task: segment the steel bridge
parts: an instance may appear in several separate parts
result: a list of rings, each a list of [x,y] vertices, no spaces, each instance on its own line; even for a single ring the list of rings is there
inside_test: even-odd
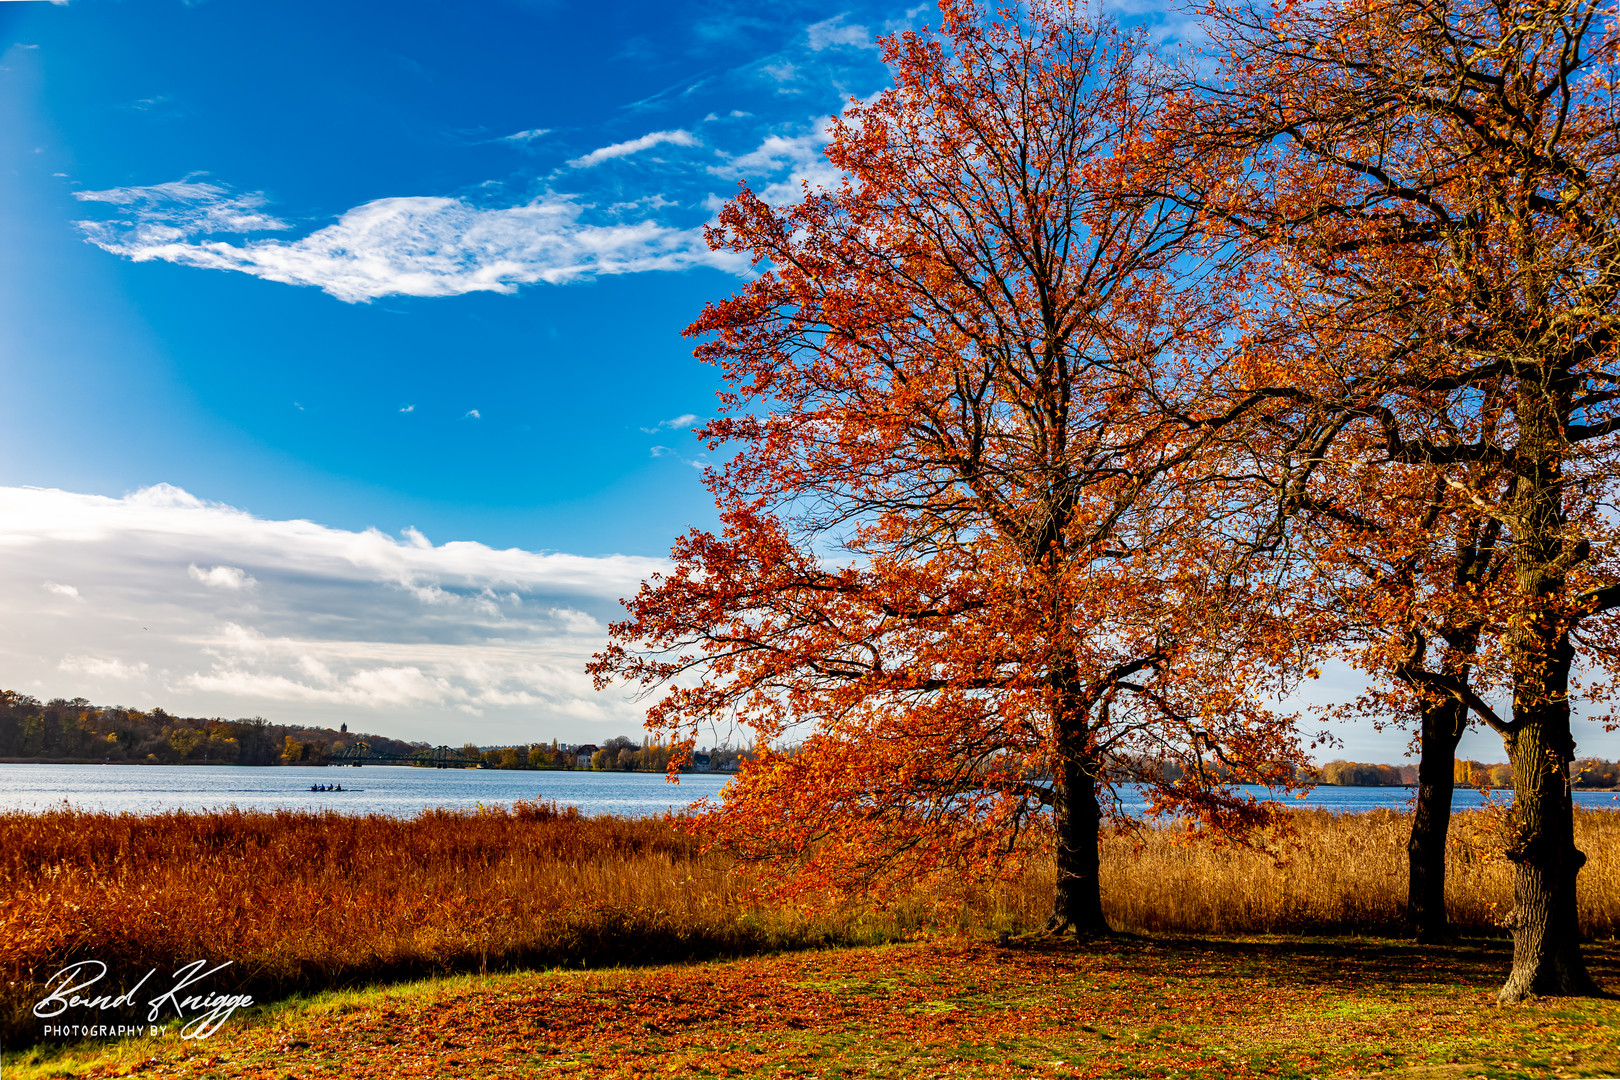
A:
[[[333,765],[360,767],[365,764],[407,764],[445,768],[482,768],[483,760],[466,757],[459,751],[443,745],[408,755],[392,754],[376,750],[363,740],[328,756]]]

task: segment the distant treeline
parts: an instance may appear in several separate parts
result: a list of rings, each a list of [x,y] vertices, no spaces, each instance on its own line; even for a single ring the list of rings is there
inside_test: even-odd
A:
[[[626,736],[617,736],[600,745],[570,746],[553,741],[550,745],[535,744],[488,748],[467,744],[460,751],[464,757],[481,760],[487,768],[506,769],[546,769],[577,768],[604,771],[666,771],[678,748],[644,739],[639,743]],[[752,757],[751,752],[727,747],[696,751],[692,766],[705,770],[734,772],[741,761]]]
[[[324,765],[360,741],[378,753],[409,756],[431,748],[430,742],[409,742],[378,735],[273,723],[259,716],[234,720],[174,716],[159,707],[146,711],[116,706],[95,706],[85,698],[40,700],[20,692],[0,690],[0,759],[43,761],[87,761],[146,764]],[[571,746],[553,742],[489,748],[468,744],[459,750],[463,757],[494,769],[584,769],[664,772],[676,748],[618,736],[601,745]],[[695,754],[699,768],[732,771],[750,753],[723,747]]]
[[[375,752],[407,756],[431,748],[429,742],[408,742],[378,735],[273,723],[261,717],[237,719],[177,717],[158,707],[149,711],[93,705],[85,698],[40,700],[18,692],[0,689],[0,759],[79,760],[156,764],[324,765],[344,749],[364,740]],[[464,758],[497,769],[578,769],[664,772],[678,748],[619,735],[599,746],[537,743],[490,748],[467,743],[459,750]],[[1316,769],[1318,782],[1338,786],[1405,786],[1417,783],[1417,767],[1333,760]],[[1512,765],[1459,759],[1454,764],[1455,787],[1512,788]],[[1620,763],[1585,757],[1572,765],[1571,780],[1577,787],[1620,788]],[[748,751],[724,747],[698,751],[694,765],[700,769],[729,772],[753,755]]]
[[[1317,778],[1323,784],[1342,786],[1400,786],[1415,785],[1418,779],[1416,766],[1363,763],[1335,760],[1318,767]],[[1510,763],[1483,763],[1471,760],[1460,759],[1454,762],[1453,783],[1455,787],[1511,789],[1513,785],[1513,770]],[[1620,786],[1620,764],[1595,758],[1582,758],[1571,766],[1571,781],[1577,787],[1610,788]]]
[[[238,719],[177,717],[157,707],[149,711],[92,705],[86,698],[40,700],[14,691],[0,690],[0,758],[44,760],[82,760],[156,764],[235,764],[248,765],[319,764],[344,747],[362,739],[378,751],[408,755],[430,747],[426,742],[410,743],[382,736],[272,723],[260,717]]]

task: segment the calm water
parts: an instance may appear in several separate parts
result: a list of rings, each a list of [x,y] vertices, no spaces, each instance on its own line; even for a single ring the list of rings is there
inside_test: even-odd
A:
[[[261,809],[332,810],[355,814],[410,815],[429,807],[464,809],[519,800],[554,800],[592,814],[656,816],[716,794],[729,776],[700,773],[683,777],[680,785],[669,784],[661,774],[435,769],[389,766],[353,768],[277,766],[273,767],[0,764],[0,810],[41,810],[66,801],[79,809],[145,813],[174,809]],[[314,784],[342,784],[346,791],[315,793],[307,789]]]
[[[661,774],[631,773],[417,769],[408,767],[368,766],[363,768],[0,764],[0,810],[38,811],[67,802],[79,809],[145,813],[174,809],[289,809],[409,815],[428,807],[463,809],[518,800],[554,800],[592,814],[649,816],[682,809],[694,800],[714,796],[729,777],[719,774],[687,774],[678,786],[669,784]],[[1292,805],[1358,812],[1380,807],[1407,808],[1413,788],[1343,788],[1316,787],[1305,800],[1286,799]],[[1608,792],[1576,792],[1578,806],[1620,809],[1620,797]],[[1455,791],[1452,805],[1459,810],[1482,802],[1476,790]],[[342,783],[345,792],[315,793],[307,790],[311,784]],[[1126,809],[1139,812],[1143,801],[1127,791]]]

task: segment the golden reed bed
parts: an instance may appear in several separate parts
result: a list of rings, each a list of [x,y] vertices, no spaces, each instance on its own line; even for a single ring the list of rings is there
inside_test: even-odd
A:
[[[236,984],[265,996],[384,978],[488,967],[645,963],[788,948],[894,939],[925,928],[983,933],[1039,927],[1051,907],[1051,871],[1032,871],[1014,883],[976,888],[964,896],[916,895],[883,909],[804,915],[751,901],[746,873],[661,821],[585,817],[543,806],[522,804],[469,814],[430,811],[410,819],[285,812],[175,812],[147,817],[60,811],[0,814],[0,982],[6,987],[0,1037],[38,1035],[27,1011],[42,981],[68,960],[94,957],[121,971],[170,970],[198,958],[235,961]],[[1104,845],[1105,905],[1116,927],[1152,932],[1400,933],[1405,888],[1406,815],[1388,812],[1351,815],[1298,811],[1296,840],[1278,856],[1190,843],[1168,828],[1113,838]],[[1497,856],[1496,822],[1488,812],[1457,815],[1450,854],[1450,910],[1461,930],[1492,933],[1511,902],[1510,867]],[[1578,812],[1579,843],[1591,859],[1582,875],[1581,919],[1588,935],[1612,937],[1620,926],[1620,812]]]

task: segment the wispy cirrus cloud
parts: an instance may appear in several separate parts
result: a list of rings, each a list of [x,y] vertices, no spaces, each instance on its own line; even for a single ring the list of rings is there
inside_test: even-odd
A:
[[[640,581],[667,566],[662,560],[628,556],[591,557],[496,548],[470,541],[436,544],[412,528],[394,537],[375,530],[343,530],[306,521],[264,519],[164,484],[116,498],[32,488],[0,488],[0,668],[16,690],[207,715],[262,715],[304,722],[377,721],[384,709],[390,732],[406,737],[441,738],[447,711],[475,714],[480,739],[581,738],[632,731],[639,725],[637,708],[619,696],[595,693],[583,665],[605,642],[605,625]],[[75,604],[62,604],[67,592],[48,586],[71,576],[83,594]]]
[[[846,23],[847,12],[807,26],[807,38],[809,49],[818,52],[832,47],[845,46],[872,49],[876,48],[873,34],[863,25]]]
[[[653,458],[672,458],[694,469],[701,471],[710,467],[711,463],[706,455],[700,454],[691,458],[674,448],[661,445],[654,445],[650,450],[649,456]]]
[[[831,121],[822,119],[801,126],[791,134],[767,133],[753,149],[734,155],[721,154],[721,163],[709,167],[709,172],[714,176],[745,179],[754,184],[771,177],[779,178],[757,188],[761,197],[770,203],[785,204],[798,201],[806,184],[812,189],[828,189],[836,187],[844,176],[826,160],[823,150],[831,138]]]
[[[547,128],[535,128],[517,132],[501,137],[495,141],[526,145],[550,133],[551,129]]]
[[[650,427],[640,427],[641,431],[648,434],[654,434],[664,430],[687,429],[694,427],[701,420],[696,414],[686,413],[661,421]]]
[[[660,145],[672,145],[691,147],[699,145],[698,138],[686,129],[655,131],[637,138],[601,147],[569,161],[568,165],[576,169],[593,167],[606,161],[633,155]]]
[[[201,234],[217,232],[240,233],[288,230],[290,224],[263,211],[268,201],[262,192],[235,193],[220,184],[188,179],[141,187],[123,187],[74,193],[77,200],[109,206],[117,216],[103,221],[81,221],[76,223],[92,243],[109,250],[119,246],[147,247],[170,243]]]
[[[673,125],[580,154],[548,174],[553,183],[566,175],[584,194],[545,190],[520,202],[499,198],[504,185],[493,181],[471,186],[466,195],[408,195],[373,199],[308,226],[275,214],[264,191],[240,191],[199,173],[168,183],[76,192],[75,197],[96,214],[76,223],[87,241],[122,258],[246,274],[269,281],[317,288],[345,302],[362,303],[392,296],[446,297],[478,292],[513,293],[528,285],[578,283],[605,276],[710,267],[745,276],[753,272],[746,257],[708,250],[701,219],[721,202],[712,190],[713,176],[748,180],[768,201],[796,202],[803,184],[826,188],[840,179],[821,154],[829,133],[824,118],[799,125],[763,121],[745,111],[733,109],[702,121],[705,138]],[[637,187],[636,175],[600,167],[663,146],[705,150],[662,163],[656,188]],[[805,34],[826,48],[859,37],[860,28],[835,19],[816,24]],[[527,146],[548,132],[534,127],[491,141]],[[802,44],[794,54],[799,60],[823,55]],[[722,135],[729,144],[707,149]]]
[[[567,195],[548,195],[520,205],[487,207],[450,197],[399,197],[374,200],[344,212],[335,223],[296,239],[262,238],[236,242],[206,238],[211,234],[290,229],[289,224],[261,212],[266,200],[261,193],[237,194],[217,184],[184,182],[76,193],[80,200],[118,208],[114,219],[78,222],[89,243],[137,262],[160,260],[193,267],[241,272],[272,281],[316,287],[341,300],[358,303],[389,296],[439,297],[478,292],[510,293],[529,283],[561,284],[598,276],[711,266],[740,272],[743,260],[709,251],[700,227],[680,228],[650,218],[624,219]]]

